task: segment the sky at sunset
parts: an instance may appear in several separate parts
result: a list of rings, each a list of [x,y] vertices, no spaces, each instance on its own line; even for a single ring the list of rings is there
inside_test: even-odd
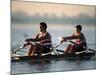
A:
[[[33,15],[37,13],[41,15],[54,16],[52,15],[56,14],[56,16],[60,16],[64,15],[69,16],[76,16],[80,14],[80,13],[85,14],[91,16],[95,16],[95,6],[91,6],[85,5],[86,6],[82,5],[77,5],[63,4],[48,3],[44,3],[40,2],[42,3],[38,2],[40,3],[34,2],[29,2],[25,1],[27,2],[23,1],[12,1],[12,12],[15,12],[22,11],[30,15]]]

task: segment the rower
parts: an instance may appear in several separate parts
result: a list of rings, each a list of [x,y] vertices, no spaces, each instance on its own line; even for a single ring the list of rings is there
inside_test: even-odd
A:
[[[82,26],[81,25],[77,25],[76,27],[75,25],[76,30],[74,34],[71,36],[66,37],[62,37],[61,43],[66,41],[69,40],[74,40],[75,39],[77,41],[71,43],[75,43],[73,44],[69,44],[67,48],[65,50],[66,55],[67,54],[71,54],[77,52],[81,52],[79,51],[86,50],[87,49],[87,45],[85,36],[84,35],[81,31],[82,30]]]
[[[35,38],[26,39],[25,41],[28,43],[24,44],[24,47],[28,45],[30,45],[30,50],[29,48],[28,56],[34,56],[36,54],[46,53],[51,52],[50,47],[51,49],[52,43],[51,36],[49,32],[45,31],[47,30],[47,24],[45,22],[41,22],[40,25],[40,31],[36,36]],[[30,42],[40,42],[37,44],[33,44]]]

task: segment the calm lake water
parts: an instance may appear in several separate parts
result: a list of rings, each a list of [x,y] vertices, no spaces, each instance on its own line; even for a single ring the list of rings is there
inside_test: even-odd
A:
[[[32,73],[47,72],[62,71],[67,71],[80,70],[84,70],[95,69],[96,67],[96,61],[94,60],[77,60],[69,61],[65,59],[60,59],[58,60],[42,61],[40,60],[32,62],[33,61],[16,62],[12,62],[11,65],[11,74],[15,74]],[[18,25],[14,24],[12,25],[11,34],[11,48],[12,50],[20,46],[21,45],[22,45],[26,42],[24,41],[26,38],[30,38],[35,36],[39,31],[39,26],[37,25]],[[67,36],[72,35],[73,34],[75,30],[73,25],[48,25],[48,32],[50,32],[52,36],[52,38],[53,46],[54,46],[59,43],[58,37]],[[93,49],[96,50],[96,35],[95,37],[96,33],[95,26],[83,26],[83,30],[82,31],[84,34],[87,40],[88,46],[88,47]],[[61,45],[57,48],[60,49],[64,50],[64,48],[66,48],[69,43],[65,43]],[[28,54],[20,51],[18,53],[23,55],[27,55]],[[21,49],[27,51],[28,53],[28,49],[27,48],[25,49]]]

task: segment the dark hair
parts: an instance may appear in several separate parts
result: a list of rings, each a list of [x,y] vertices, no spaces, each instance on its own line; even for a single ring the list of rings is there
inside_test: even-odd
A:
[[[40,22],[41,27],[42,25],[46,30],[47,28],[47,24],[44,22]]]
[[[80,25],[76,25],[75,27],[79,29],[80,29],[80,32],[82,30],[82,26]]]

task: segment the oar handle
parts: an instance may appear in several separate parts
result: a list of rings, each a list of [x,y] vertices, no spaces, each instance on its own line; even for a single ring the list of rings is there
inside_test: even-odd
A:
[[[72,44],[78,45],[78,44],[70,40],[68,41],[72,43],[74,43]]]

